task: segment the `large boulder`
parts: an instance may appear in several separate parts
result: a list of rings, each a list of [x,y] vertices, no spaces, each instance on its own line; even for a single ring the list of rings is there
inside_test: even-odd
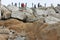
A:
[[[7,19],[11,17],[11,12],[5,5],[1,5],[1,18],[3,18]]]
[[[15,19],[9,19],[9,20],[7,20],[4,22],[5,24],[4,25],[6,26],[6,28],[8,28],[9,30],[15,30],[16,32],[21,34],[22,33],[23,34],[24,32],[27,33],[25,35],[27,40],[57,40],[58,39],[59,40],[60,39],[60,29],[59,28],[60,28],[60,22],[57,23],[54,23],[54,24],[48,24],[48,23],[44,23],[44,22],[42,22],[41,20],[36,21],[32,23],[25,23],[21,21],[19,21]],[[22,32],[23,32],[23,33]],[[23,36],[24,36],[24,35]]]
[[[39,30],[40,26],[44,25],[45,24],[39,21],[37,21],[33,23],[25,23],[21,22],[16,24],[14,23],[15,24],[11,24],[11,26],[8,26],[8,28],[16,31],[19,33],[21,33],[23,31],[26,33],[27,39],[31,40],[35,40],[39,31],[36,30]],[[17,22],[16,19],[15,22]],[[11,22],[11,21],[10,20],[10,22]]]
[[[36,17],[33,15],[33,10],[28,8],[27,7],[25,11],[25,9],[23,10],[24,9],[20,9],[17,11],[13,11],[11,15],[11,17],[20,19],[21,20],[31,21],[32,20]],[[18,15],[18,16],[17,17],[17,15]]]
[[[26,35],[29,39],[34,40],[36,39],[40,40],[41,39],[41,40],[44,40],[45,39],[45,40],[48,39],[48,40],[53,40],[54,39],[54,40],[57,40],[57,36],[59,38],[59,27],[57,27],[59,25],[59,23],[58,24],[44,24],[39,22],[38,21],[33,23],[22,23],[21,21],[20,24],[12,25],[12,26],[9,26],[9,29],[12,29],[16,31],[21,33],[22,31],[25,31],[28,34]],[[45,37],[47,37],[46,39]],[[54,39],[55,37],[56,39]],[[57,32],[58,32],[58,35]],[[53,26],[55,26],[53,27]],[[37,30],[39,30],[37,31]],[[47,33],[49,33],[47,34]],[[40,24],[41,24],[41,25]],[[56,29],[57,28],[57,29]],[[44,35],[43,34],[44,34]],[[42,38],[42,39],[41,38]]]

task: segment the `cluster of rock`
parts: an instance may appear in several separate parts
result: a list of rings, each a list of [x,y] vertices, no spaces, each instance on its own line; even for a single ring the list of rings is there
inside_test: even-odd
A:
[[[41,6],[37,8],[35,7],[31,8],[25,7],[19,7],[19,8],[16,6],[12,5],[8,5],[7,7],[3,5],[1,5],[0,19],[4,19],[2,20],[0,20],[0,40],[60,40],[60,5],[59,5],[56,7],[55,8],[52,4],[51,7],[45,7]],[[23,5],[22,4],[22,6],[23,6]],[[6,19],[8,20],[5,20]]]
[[[52,4],[51,7],[46,7],[42,6],[37,8],[32,7],[34,8],[23,7],[19,7],[12,5],[8,5],[7,7],[3,5],[1,5],[1,8],[0,19],[7,19],[12,18],[17,19],[28,22],[33,22],[37,20],[40,20],[41,18],[45,20],[47,22],[52,21],[50,22],[55,21],[60,21],[60,15],[59,17],[60,13],[59,10],[60,6],[59,5],[56,7],[55,8]],[[51,19],[50,20],[50,18],[51,18]]]

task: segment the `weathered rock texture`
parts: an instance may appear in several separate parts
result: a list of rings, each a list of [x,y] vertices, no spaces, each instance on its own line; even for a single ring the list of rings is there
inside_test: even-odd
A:
[[[1,23],[0,25],[3,25],[7,28],[11,30],[11,29],[16,31],[17,33],[21,33],[22,31],[26,33],[25,35],[27,38],[25,39],[30,40],[60,40],[60,22],[53,24],[48,24],[43,22],[39,20],[35,22],[31,23],[25,23],[21,21],[19,21],[15,19],[8,19],[10,20],[6,20],[6,21]],[[3,39],[2,38],[2,40],[3,40]]]

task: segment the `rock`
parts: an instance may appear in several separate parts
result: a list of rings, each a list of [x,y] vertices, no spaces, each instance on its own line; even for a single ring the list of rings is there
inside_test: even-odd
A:
[[[6,19],[10,18],[11,16],[11,12],[6,6],[2,5],[1,6],[1,19],[5,18]]]
[[[14,19],[11,19],[4,21],[4,26],[6,27],[19,24],[23,23],[24,22]]]
[[[0,26],[4,26],[4,21],[0,20]]]
[[[25,31],[26,34],[25,35],[27,40],[55,40],[60,39],[60,35],[59,37],[60,33],[60,28],[59,30],[60,26],[60,22],[53,24],[44,23],[42,20],[39,20],[32,23],[25,23],[21,21],[19,21],[15,19],[8,19],[10,20],[6,20],[4,23],[4,24],[6,27],[7,28],[10,30],[14,30],[18,33],[21,33],[23,31],[22,35]],[[19,39],[19,38],[18,37],[18,39]]]
[[[59,29],[60,31],[59,27],[60,29],[60,23],[58,22],[59,23],[52,24],[48,24],[48,26],[43,26],[45,27],[42,26],[43,29],[41,29],[41,26],[40,29],[42,30],[38,30],[41,31],[39,33],[40,37],[38,37],[42,39],[40,40],[59,40],[60,38],[59,34],[60,35]]]
[[[19,20],[23,20],[26,19],[24,20],[29,21],[34,20],[32,19],[36,17],[33,15],[33,13],[32,9],[27,8],[26,10],[22,10],[21,12],[21,10],[15,11],[12,12],[11,17],[21,19]],[[31,11],[31,12],[30,13],[30,11]],[[17,17],[17,15],[18,15],[18,16]]]
[[[10,11],[14,12],[12,11],[18,11],[20,9],[18,7],[9,5],[7,7]]]
[[[22,33],[20,32],[25,31],[26,32],[26,36],[29,38],[26,39],[35,40],[39,31],[39,29],[43,24],[44,26],[44,23],[39,21],[38,21],[31,23],[24,23],[19,21],[15,19],[11,19],[8,21],[9,20],[5,21],[5,25],[8,29],[12,30],[11,29],[16,31],[18,33]],[[38,30],[38,31],[37,32],[37,30]]]
[[[50,29],[52,30],[47,30],[45,31],[44,29],[43,33],[42,31],[40,36],[42,37],[42,40],[57,40],[57,31],[54,29]]]
[[[49,16],[45,18],[46,23],[51,24],[58,23],[56,22],[60,21],[60,19],[56,18],[52,16]]]
[[[8,35],[3,34],[1,35],[0,33],[0,40],[8,40]]]

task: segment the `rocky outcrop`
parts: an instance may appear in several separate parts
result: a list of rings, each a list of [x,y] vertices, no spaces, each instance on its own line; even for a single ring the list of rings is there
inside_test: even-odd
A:
[[[33,14],[34,12],[30,8],[29,10],[27,9],[27,10],[20,10],[16,7],[16,10],[13,9],[13,7],[11,5],[12,9],[9,9],[13,11],[11,16],[19,19],[19,18],[23,20],[28,21],[24,23],[23,21],[20,21],[16,19],[13,19],[13,18],[12,19],[4,20],[4,21],[0,20],[0,28],[2,27],[2,28],[4,28],[4,27],[7,28],[7,29],[0,29],[0,32],[5,34],[4,35],[6,35],[6,33],[8,33],[7,37],[3,36],[3,34],[1,34],[1,36],[0,36],[1,40],[5,40],[6,39],[7,40],[7,38],[12,39],[13,40],[18,38],[26,38],[26,40],[60,40],[60,19],[59,19],[60,17],[58,16],[59,14],[57,14],[55,13],[54,9],[51,8],[51,9],[49,8],[47,10],[42,8],[42,10],[39,9],[35,9],[36,12],[35,13],[36,13],[35,15]],[[7,17],[10,16],[10,14],[11,12],[8,9],[7,10],[5,6],[2,6],[3,8],[2,8],[2,13],[4,13],[2,17],[8,18]],[[14,30],[15,32],[12,32],[11,30]],[[54,14],[56,14],[56,18]],[[16,38],[17,35],[18,37]],[[31,21],[33,21],[32,23]],[[22,13],[24,13],[22,14]],[[30,13],[28,14],[28,13]],[[45,13],[47,13],[45,14]],[[48,13],[50,13],[48,14]],[[8,29],[8,31],[7,30]],[[18,36],[18,35],[20,35]],[[10,8],[10,7],[9,7]],[[5,10],[6,9],[6,10]],[[12,9],[13,9],[13,10]],[[30,10],[30,11],[29,11]],[[42,13],[42,14],[41,13]],[[7,16],[8,15],[8,16]],[[54,15],[54,16],[53,16]],[[31,23],[30,23],[31,22]],[[11,33],[10,33],[11,32]],[[15,34],[14,33],[15,33]],[[20,36],[20,37],[19,37]]]
[[[17,34],[14,34],[15,36],[13,36],[13,38],[18,34],[18,35],[23,36],[26,38],[26,40],[60,40],[60,22],[57,23],[54,23],[54,24],[48,24],[48,23],[45,23],[42,20],[39,20],[32,23],[24,23],[25,22],[19,21],[15,19],[10,19],[3,22],[3,20],[1,25],[3,25],[4,22],[4,26],[10,30],[13,30],[16,31]],[[5,37],[0,38],[3,40],[2,38],[5,38]],[[19,34],[18,33],[19,33]],[[6,34],[5,34],[6,35]],[[23,35],[22,35],[23,34]],[[1,37],[1,36],[0,36]],[[21,38],[21,37],[20,38]]]

